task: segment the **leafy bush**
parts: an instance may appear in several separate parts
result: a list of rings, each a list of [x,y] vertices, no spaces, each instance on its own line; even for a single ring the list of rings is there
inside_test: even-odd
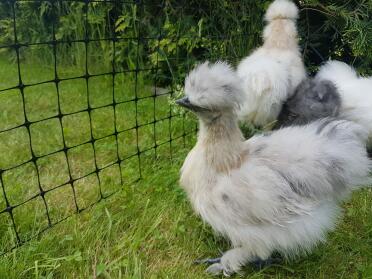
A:
[[[222,58],[234,62],[246,55],[259,43],[263,24],[262,15],[271,1],[186,0],[166,0],[164,1],[145,1],[144,4],[98,1],[89,3],[65,1],[19,1],[14,4],[17,21],[17,40],[22,43],[36,43],[53,41],[53,37],[64,45],[58,51],[64,63],[84,65],[85,61],[85,39],[94,40],[89,42],[91,48],[95,50],[93,55],[89,57],[89,63],[102,65],[102,60],[109,68],[113,59],[116,71],[140,69],[148,69],[148,77],[156,81],[157,85],[166,86],[183,78],[189,67],[197,61],[207,59],[216,60]],[[347,2],[340,0],[300,0],[296,2],[301,7],[301,16],[299,26],[304,56],[310,69],[314,70],[326,58],[339,59],[355,65],[364,73],[371,73],[370,66],[372,62],[372,24],[370,15],[372,4],[370,0],[352,0]],[[0,46],[14,44],[13,15],[11,2],[3,1],[0,5]],[[23,46],[20,50],[27,53],[23,57],[37,56],[41,58],[48,56],[33,53]],[[15,52],[8,48],[0,48],[2,52],[6,51],[14,56]]]
[[[304,48],[307,60],[310,65],[317,65],[321,62],[322,58],[327,58],[338,59],[354,65],[362,72],[368,74],[372,74],[372,22],[371,18],[372,6],[372,1],[368,0],[353,0],[349,1],[337,0],[302,0],[298,2],[302,8],[301,20],[300,23],[302,36],[304,39]]]

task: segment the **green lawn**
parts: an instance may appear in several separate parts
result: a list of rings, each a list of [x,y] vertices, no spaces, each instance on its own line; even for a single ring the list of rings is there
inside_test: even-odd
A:
[[[227,244],[222,240],[213,236],[208,226],[203,225],[199,218],[194,215],[183,193],[176,182],[178,171],[186,150],[174,158],[173,165],[163,162],[153,165],[149,160],[144,174],[147,178],[136,184],[125,187],[123,191],[104,201],[91,209],[65,221],[42,235],[39,239],[34,240],[9,254],[0,258],[0,278],[209,278],[204,272],[204,267],[192,265],[194,259],[218,255],[218,249],[226,248]],[[328,242],[315,250],[312,254],[299,258],[292,262],[272,267],[259,271],[249,268],[245,270],[247,278],[372,278],[372,224],[371,220],[372,190],[365,190],[355,194],[351,202],[345,206],[345,217],[340,223],[336,231],[331,234]]]
[[[135,84],[133,76],[120,74],[113,80],[111,75],[90,78],[88,84],[82,79],[60,82],[58,94],[54,83],[25,87],[25,109],[29,121],[38,121],[47,118],[51,119],[30,124],[32,150],[39,158],[35,164],[31,163],[3,172],[3,182],[9,202],[13,205],[21,203],[38,192],[38,172],[43,189],[49,191],[45,196],[52,223],[73,215],[17,249],[0,257],[0,278],[203,278],[209,278],[204,272],[204,266],[196,266],[192,264],[195,259],[219,255],[219,249],[227,249],[227,243],[214,235],[193,212],[177,182],[181,165],[185,156],[195,141],[195,135],[182,137],[183,132],[191,132],[196,128],[193,118],[178,116],[168,120],[169,113],[178,114],[177,108],[169,105],[168,96],[148,98],[133,102]],[[245,271],[245,278],[372,278],[372,189],[356,192],[351,201],[345,204],[345,214],[336,231],[330,234],[328,242],[320,246],[312,253],[289,262],[258,271],[248,267]],[[7,169],[31,158],[28,134],[24,126],[0,134],[0,169]],[[12,210],[21,239],[28,239],[48,226],[43,201],[39,197]],[[23,104],[19,90],[0,91],[0,131],[11,128],[24,123]],[[25,63],[21,65],[26,84],[39,82],[53,78],[53,66]],[[95,171],[95,162],[100,169],[101,188],[94,174],[76,181],[73,186],[79,208],[87,207],[98,200],[102,191],[104,198],[117,191],[119,192],[75,216],[74,193],[70,184],[54,189],[58,185],[68,182],[68,167],[69,163],[73,180]],[[17,68],[3,56],[0,60],[0,90],[17,84]],[[0,214],[0,253],[7,250],[15,244],[15,238],[7,214]],[[144,76],[138,75],[137,91],[139,97],[152,96],[152,88]],[[142,152],[140,157],[142,180],[135,182],[139,176],[139,162],[137,156],[133,156],[137,151],[137,130],[131,130],[136,124],[136,110],[138,118],[138,148]],[[77,75],[75,68],[63,67],[63,73]],[[55,152],[63,148],[62,134],[69,149],[66,156],[63,151]],[[115,123],[118,130],[118,144],[112,135]],[[86,109],[88,102],[92,105],[91,123]],[[123,160],[120,173],[119,165],[113,164],[117,159],[117,154]],[[94,142],[95,154],[90,139],[92,133],[95,138],[103,138]],[[6,205],[0,192],[0,212]],[[61,120],[57,117],[59,104],[64,115]],[[113,90],[116,103],[115,112],[112,106]],[[154,139],[158,145],[156,155],[154,149]],[[154,117],[160,121],[152,124]]]

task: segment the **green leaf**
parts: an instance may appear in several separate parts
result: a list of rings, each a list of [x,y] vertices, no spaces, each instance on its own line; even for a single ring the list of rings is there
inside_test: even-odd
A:
[[[106,270],[106,268],[107,268],[105,264],[101,263],[97,265],[96,268],[96,272],[97,276],[99,276],[103,274]]]

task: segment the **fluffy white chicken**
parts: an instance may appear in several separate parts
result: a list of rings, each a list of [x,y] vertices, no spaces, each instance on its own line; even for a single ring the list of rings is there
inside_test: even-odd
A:
[[[298,42],[298,34],[296,25],[296,21],[299,12],[297,6],[289,0],[275,0],[269,7],[265,16],[267,23],[263,34],[264,44],[241,62],[238,66],[237,72],[242,81],[243,85],[244,95],[243,104],[238,112],[239,120],[244,123],[251,123],[257,126],[264,126],[276,120],[281,110],[283,103],[293,94],[295,89],[306,76],[306,72],[299,49]]]
[[[240,270],[243,265],[255,261],[268,259],[275,250],[286,256],[291,256],[303,251],[308,251],[319,242],[325,240],[327,231],[333,229],[336,221],[341,212],[339,205],[340,201],[348,196],[352,190],[367,183],[371,164],[366,154],[365,143],[367,136],[364,129],[357,124],[343,120],[326,119],[303,126],[285,128],[266,135],[256,136],[245,142],[239,127],[236,113],[244,94],[240,87],[239,78],[228,64],[221,62],[214,64],[205,63],[190,72],[185,82],[185,97],[177,101],[178,104],[194,112],[199,118],[200,128],[196,145],[188,155],[182,167],[180,181],[196,212],[219,233],[230,240],[232,249],[224,253],[220,259],[211,260],[207,272],[214,274],[222,273],[229,275]]]
[[[335,84],[341,97],[341,102],[340,117],[354,121],[364,127],[369,134],[369,150],[372,146],[372,77],[360,77],[353,68],[345,63],[338,61],[330,61],[321,67],[315,78],[317,80],[329,80]]]

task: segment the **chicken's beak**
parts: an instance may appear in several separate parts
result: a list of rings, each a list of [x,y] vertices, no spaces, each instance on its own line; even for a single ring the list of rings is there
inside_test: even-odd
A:
[[[189,109],[192,109],[193,105],[191,104],[189,98],[187,97],[186,97],[176,100],[176,103],[181,106]]]
[[[186,97],[176,100],[176,104],[177,104],[194,112],[198,112],[209,111],[208,109],[201,107],[198,106],[191,103],[188,97]]]

